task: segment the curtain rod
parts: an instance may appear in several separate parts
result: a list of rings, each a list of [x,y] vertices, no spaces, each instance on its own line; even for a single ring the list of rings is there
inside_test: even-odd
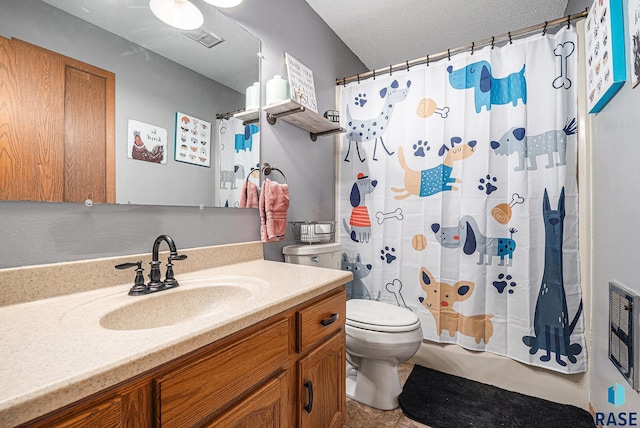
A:
[[[406,61],[402,63],[383,68],[377,69],[336,80],[336,85],[345,85],[351,82],[356,81],[389,73],[390,75],[393,71],[406,70],[413,66],[424,64],[429,64],[430,61],[434,61],[449,57],[453,54],[469,50],[472,51],[477,48],[489,45],[493,45],[497,42],[507,41],[511,42],[514,38],[529,34],[541,30],[545,34],[547,29],[564,24],[570,25],[572,20],[584,18],[588,15],[588,8],[582,12],[542,23],[522,29],[506,33],[499,36],[495,36],[438,53],[425,56],[421,58]]]

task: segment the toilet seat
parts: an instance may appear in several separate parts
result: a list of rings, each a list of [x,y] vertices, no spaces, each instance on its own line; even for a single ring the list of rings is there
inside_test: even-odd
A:
[[[360,299],[352,299],[347,301],[346,320],[346,325],[357,328],[380,332],[406,332],[415,330],[420,328],[420,320],[411,310],[383,302]]]

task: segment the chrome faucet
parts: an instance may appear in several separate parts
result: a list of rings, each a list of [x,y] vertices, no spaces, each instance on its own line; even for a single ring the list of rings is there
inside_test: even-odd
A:
[[[132,267],[136,267],[136,276],[134,286],[129,290],[129,295],[142,295],[177,287],[180,285],[174,276],[172,261],[177,261],[186,259],[187,255],[179,255],[176,249],[175,243],[171,237],[167,235],[159,235],[153,243],[151,267],[149,277],[150,281],[145,286],[142,272],[141,261],[133,263],[125,263],[114,266],[118,269],[126,269]],[[170,253],[166,267],[165,281],[161,281],[161,276],[159,256],[159,247],[163,241],[167,243],[169,247]]]

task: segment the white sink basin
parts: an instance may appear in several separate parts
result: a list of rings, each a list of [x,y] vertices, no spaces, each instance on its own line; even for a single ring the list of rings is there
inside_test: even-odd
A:
[[[219,314],[256,298],[260,290],[265,290],[266,282],[258,278],[238,276],[217,276],[180,281],[180,287],[142,296],[127,296],[127,300],[116,308],[105,314],[100,318],[100,325],[104,328],[111,330],[138,330],[161,327],[170,326],[190,321],[198,318]]]

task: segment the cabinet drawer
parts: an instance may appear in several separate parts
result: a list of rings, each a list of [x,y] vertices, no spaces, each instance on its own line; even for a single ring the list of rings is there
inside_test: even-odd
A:
[[[227,411],[221,416],[203,426],[203,428],[267,428],[286,427],[287,407],[287,384],[288,380],[286,374],[282,374],[269,382],[247,397]]]
[[[297,352],[302,352],[307,350],[312,346],[333,333],[343,328],[346,316],[346,295],[344,291],[343,292],[333,295],[315,304],[296,312],[297,329],[296,348]]]
[[[115,397],[107,402],[100,403],[56,423],[47,424],[42,426],[61,428],[85,428],[93,427],[98,428],[119,427],[122,419],[122,403],[120,397]]]
[[[181,427],[192,426],[201,421],[210,414],[250,389],[286,363],[289,349],[288,318],[283,318],[266,328],[212,354],[198,360],[181,369],[154,379],[157,397],[156,402],[156,414],[162,427]]]

